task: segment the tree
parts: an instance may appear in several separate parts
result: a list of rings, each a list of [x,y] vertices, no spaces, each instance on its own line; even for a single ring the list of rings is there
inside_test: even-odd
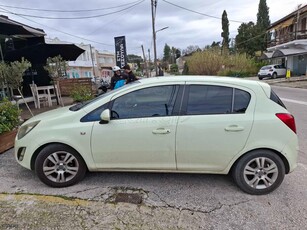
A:
[[[213,41],[211,45],[211,48],[218,47],[220,47],[221,43],[220,41],[218,42]]]
[[[176,49],[176,59],[180,57],[181,57],[181,50],[180,49]]]
[[[141,56],[136,55],[132,54],[128,54],[127,57],[127,61],[130,63],[134,63],[143,62],[143,60]]]
[[[259,3],[257,17],[257,21],[256,26],[257,34],[259,35],[256,39],[258,44],[257,49],[257,50],[261,51],[265,51],[267,47],[267,43],[268,37],[266,31],[267,29],[270,25],[269,13],[269,9],[266,3],[266,0],[260,0]]]
[[[44,68],[49,74],[53,81],[59,80],[58,79],[63,77],[66,72],[67,68],[67,62],[63,60],[61,56],[60,55],[52,58],[49,57],[47,60],[46,66],[44,66]]]
[[[164,48],[164,52],[163,61],[165,62],[169,62],[169,61],[171,57],[171,49],[169,45],[165,44]]]
[[[230,43],[229,34],[229,21],[227,16],[227,12],[224,9],[222,16],[222,31],[221,35],[223,39],[222,44],[222,50],[223,54],[224,54],[228,53],[229,47],[229,41]]]
[[[238,34],[235,39],[236,48],[239,53],[245,53],[253,57],[258,49],[256,36],[258,35],[257,32],[255,24],[251,21],[248,23],[243,23],[239,26],[238,30]]]
[[[183,56],[184,55],[188,55],[198,51],[200,51],[202,50],[198,47],[200,46],[194,45],[189,45],[187,48],[182,51]]]

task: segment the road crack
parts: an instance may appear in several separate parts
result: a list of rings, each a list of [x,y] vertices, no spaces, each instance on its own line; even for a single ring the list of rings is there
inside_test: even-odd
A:
[[[209,210],[205,210],[197,208],[192,208],[184,207],[173,205],[172,205],[168,203],[160,197],[157,193],[153,192],[164,205],[164,206],[161,207],[165,207],[175,209],[179,211],[180,213],[183,211],[187,211],[193,213],[209,214],[216,211],[221,209],[224,207],[231,207],[239,205],[250,202],[251,200],[252,199],[246,200],[245,200],[231,204],[223,204],[219,203],[219,205]],[[152,205],[155,207],[158,207],[156,206]]]

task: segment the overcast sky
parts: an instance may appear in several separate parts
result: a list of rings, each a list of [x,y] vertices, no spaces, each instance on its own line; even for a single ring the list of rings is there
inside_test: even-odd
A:
[[[151,58],[153,58],[152,27],[151,12],[151,0],[84,0],[28,0],[24,1],[16,0],[0,0],[0,14],[6,15],[11,19],[34,27],[43,29],[50,38],[58,37],[61,40],[76,43],[92,44],[97,49],[101,51],[106,50],[114,53],[114,37],[119,36],[126,36],[127,50],[129,54],[133,54],[142,55],[141,46],[143,44],[147,55],[147,50],[151,49]],[[165,43],[180,49],[185,49],[188,45],[198,46],[202,48],[210,44],[214,41],[221,41],[221,19],[215,19],[220,18],[224,10],[226,10],[230,24],[229,28],[230,34],[230,38],[234,38],[241,23],[251,21],[256,22],[259,0],[158,0],[156,15],[156,31],[162,28],[169,27],[165,30],[157,32],[157,49],[158,57],[162,57]],[[294,11],[300,3],[305,3],[301,0],[267,0],[271,23],[276,21]],[[40,11],[36,10],[22,9],[20,8],[40,9]],[[187,9],[183,9],[170,4],[171,3]],[[40,17],[58,18],[56,19],[38,18]],[[81,18],[83,19],[62,19],[65,18]],[[83,10],[80,12],[66,12],[68,11],[78,11]],[[24,15],[39,16],[37,17],[30,17]],[[53,12],[61,10],[65,12]],[[10,13],[20,14],[15,15]]]

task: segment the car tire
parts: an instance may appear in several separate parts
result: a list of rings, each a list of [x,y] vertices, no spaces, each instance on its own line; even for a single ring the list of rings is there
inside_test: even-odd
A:
[[[275,79],[277,78],[277,73],[273,73],[272,78]]]
[[[258,77],[260,81],[261,79],[262,81],[263,77]]]
[[[35,171],[40,180],[47,185],[54,187],[65,187],[70,186],[78,182],[83,179],[87,170],[86,164],[78,152],[71,148],[65,145],[61,144],[54,144],[50,145],[41,150],[41,151],[38,155],[35,162]]]
[[[272,151],[268,150],[255,150],[240,158],[236,163],[233,169],[232,174],[234,180],[238,187],[248,194],[257,195],[262,195],[267,194],[273,191],[280,186],[284,178],[285,174],[285,166],[281,158],[277,154]]]

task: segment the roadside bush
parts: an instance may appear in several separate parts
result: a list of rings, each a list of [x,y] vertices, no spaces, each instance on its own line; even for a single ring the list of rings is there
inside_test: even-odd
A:
[[[4,133],[5,132],[11,131],[18,127],[18,126],[20,122],[19,115],[20,117],[21,110],[18,109],[17,105],[14,105],[6,98],[1,101],[0,102],[0,134]]]
[[[189,74],[200,75],[209,75],[228,76],[245,77],[252,76],[256,75],[259,69],[258,64],[252,59],[248,58],[245,54],[227,55],[221,55],[220,49],[210,49],[201,52],[197,52],[192,55],[187,61],[188,68],[189,70]]]
[[[83,85],[76,85],[72,91],[71,90],[70,96],[73,98],[74,102],[81,102],[89,100],[94,98],[94,97],[90,88]]]
[[[177,64],[172,64],[170,67],[170,73],[174,74],[178,74],[179,71],[178,66]]]
[[[220,70],[217,75],[223,76],[227,76],[246,77],[257,75],[258,69],[256,62],[252,59],[248,58],[245,54],[239,54],[235,55],[231,55],[227,57],[224,61],[224,69]]]
[[[220,51],[217,49],[210,49],[212,50],[207,50],[199,52],[195,52],[187,61],[188,68],[189,70],[189,74],[198,75],[217,75],[218,72],[221,68],[223,61],[223,56],[221,56]]]

